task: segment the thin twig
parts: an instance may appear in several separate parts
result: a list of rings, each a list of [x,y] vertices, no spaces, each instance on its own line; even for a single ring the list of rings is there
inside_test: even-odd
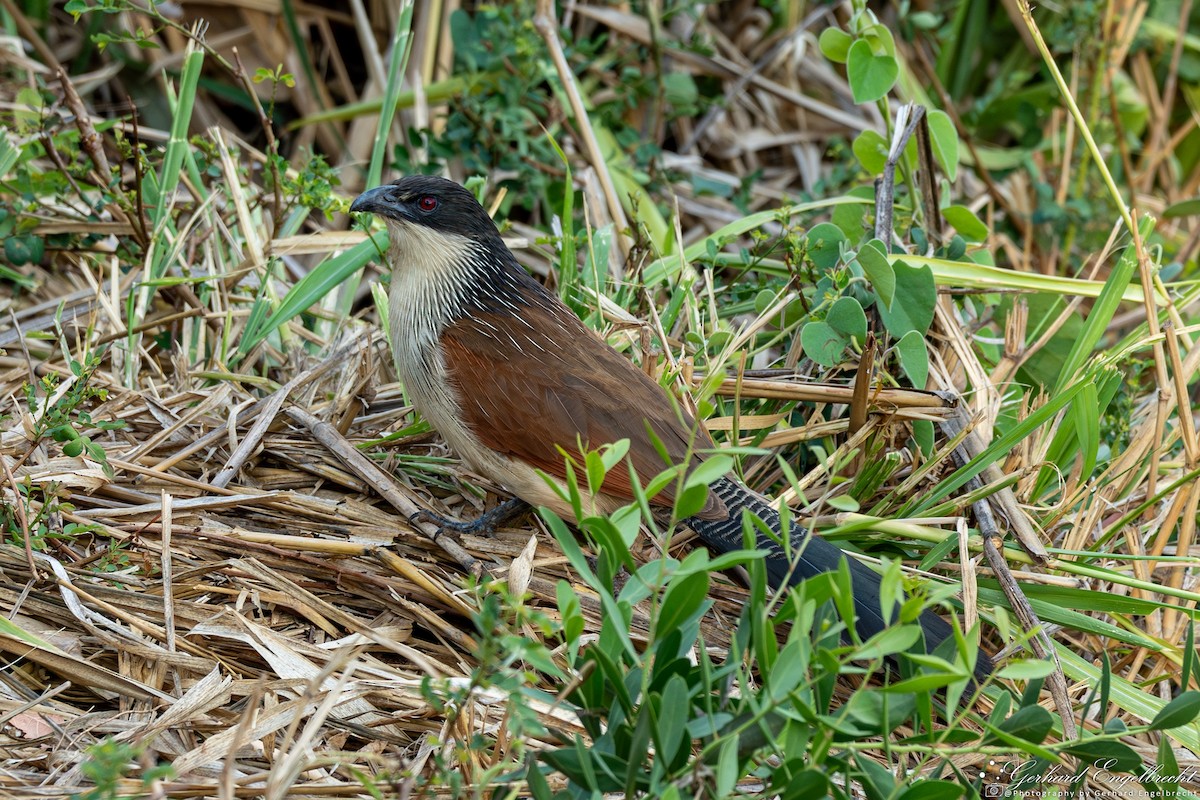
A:
[[[285,412],[295,421],[307,428],[316,440],[325,446],[359,477],[368,484],[403,515],[412,529],[423,535],[439,547],[458,563],[463,570],[477,577],[484,573],[483,564],[473,557],[452,537],[443,532],[436,524],[412,520],[422,509],[418,505],[397,490],[389,478],[372,462],[345,439],[332,424],[320,420],[302,409],[291,407]]]

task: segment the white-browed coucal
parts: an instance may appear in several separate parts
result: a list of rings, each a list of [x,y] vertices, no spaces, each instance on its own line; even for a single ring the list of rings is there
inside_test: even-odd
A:
[[[539,471],[563,482],[567,473],[563,453],[629,439],[628,458],[643,484],[666,468],[655,438],[675,465],[697,461],[714,446],[705,429],[680,412],[662,388],[585,326],[564,304],[521,267],[488,215],[468,190],[449,180],[428,176],[409,176],[362,193],[349,210],[374,213],[385,221],[390,237],[387,259],[391,268],[390,329],[398,371],[412,403],[474,471],[492,479],[528,503],[545,506],[571,520],[574,511],[547,484]],[[858,634],[865,640],[890,625],[896,614],[881,609],[880,576],[833,545],[793,525],[790,551],[800,553],[795,565],[775,542],[760,534],[755,547],[767,552],[764,566],[774,587],[835,570],[845,558],[851,574]],[[781,517],[764,499],[730,475],[714,482],[703,510],[684,522],[711,548],[723,553],[743,547],[743,511],[755,514],[778,533]],[[592,501],[595,512],[611,512],[633,500],[628,470],[613,469]],[[953,634],[950,625],[928,610],[918,618],[930,651]],[[675,497],[670,486],[650,501],[669,510]],[[992,671],[990,659],[980,651],[974,671],[979,678]]]

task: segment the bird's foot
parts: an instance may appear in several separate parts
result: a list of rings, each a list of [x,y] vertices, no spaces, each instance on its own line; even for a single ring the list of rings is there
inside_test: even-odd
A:
[[[520,498],[511,498],[473,520],[461,522],[444,517],[423,509],[412,515],[410,521],[428,521],[438,526],[443,531],[449,531],[460,534],[491,535],[500,524],[524,512],[530,507]]]

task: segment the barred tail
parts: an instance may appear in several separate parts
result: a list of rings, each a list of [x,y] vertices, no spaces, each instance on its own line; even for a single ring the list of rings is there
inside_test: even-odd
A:
[[[757,537],[756,548],[767,551],[765,566],[772,586],[793,585],[819,574],[836,570],[844,558],[848,564],[852,583],[857,633],[864,640],[887,628],[895,619],[898,610],[894,607],[884,614],[881,602],[881,581],[879,575],[855,559],[849,558],[836,546],[818,537],[810,537],[806,529],[794,524],[790,531],[792,557],[800,553],[793,563],[783,548],[762,534]],[[728,517],[718,520],[689,519],[687,525],[710,547],[721,553],[743,548],[742,523],[743,510],[753,513],[777,533],[781,532],[782,524],[778,512],[762,497],[730,478],[722,478],[709,488],[723,500],[730,513]],[[953,634],[951,626],[940,617],[928,610],[923,612],[918,621],[924,632],[926,650],[931,652]],[[974,674],[981,680],[992,671],[992,661],[980,650]]]

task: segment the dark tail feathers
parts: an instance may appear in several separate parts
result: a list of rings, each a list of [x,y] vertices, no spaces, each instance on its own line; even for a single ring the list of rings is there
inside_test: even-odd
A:
[[[791,552],[802,549],[802,553],[794,569],[786,553],[779,545],[763,536],[759,537],[755,547],[768,551],[765,565],[771,584],[776,587],[788,580],[792,585],[819,574],[836,570],[841,560],[846,558],[851,576],[858,634],[864,640],[885,629],[894,621],[895,610],[885,618],[881,610],[881,583],[879,575],[855,559],[849,558],[836,546],[818,537],[810,537],[804,528],[796,525],[791,528]],[[689,519],[686,524],[710,547],[724,553],[742,548],[742,510],[749,510],[778,533],[783,526],[778,513],[760,496],[730,478],[722,478],[710,487],[724,502],[730,513],[727,518],[720,520]],[[952,635],[952,628],[944,619],[926,610],[919,619],[924,635],[926,649],[931,652]],[[991,659],[981,650],[977,656],[975,675],[978,680],[986,678],[993,670]]]

